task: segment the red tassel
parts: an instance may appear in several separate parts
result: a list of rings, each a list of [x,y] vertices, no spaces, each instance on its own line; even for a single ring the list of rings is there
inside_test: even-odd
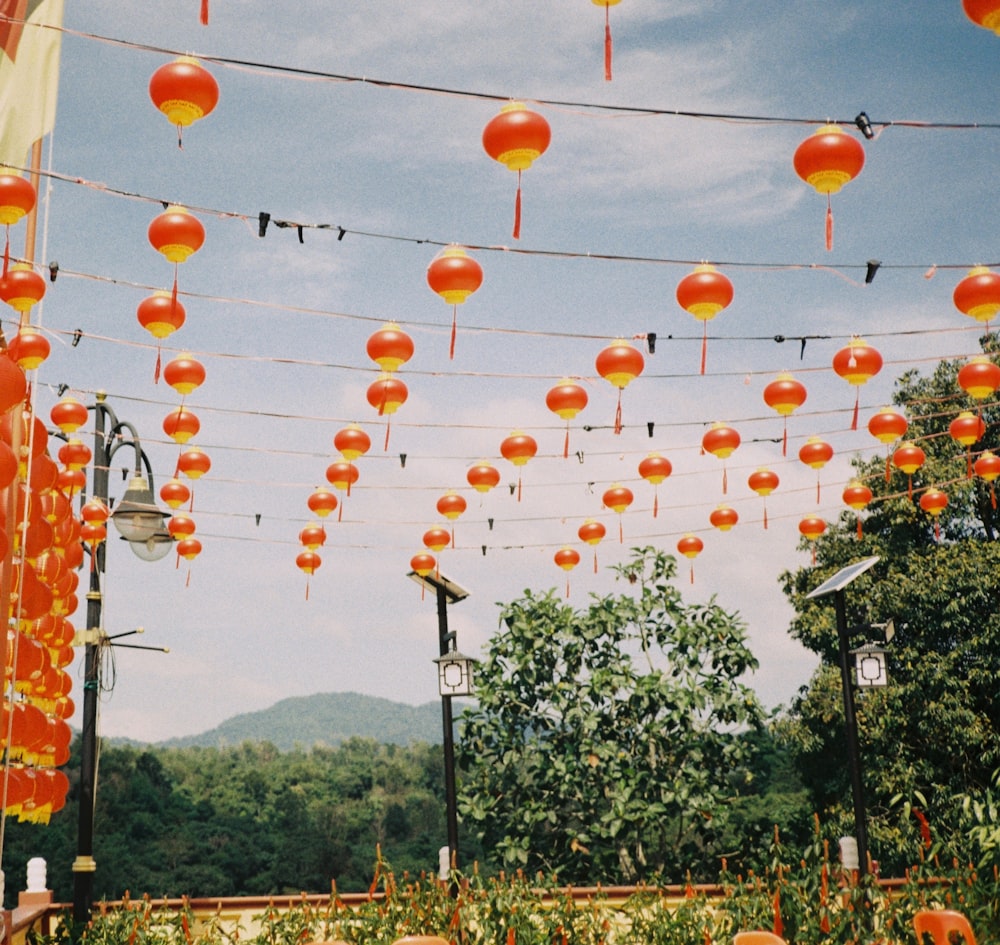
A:
[[[520,502],[522,493],[522,480],[520,472],[518,478],[517,497],[517,501]]]
[[[604,56],[605,76],[606,81],[612,81],[612,38],[610,29],[609,14],[609,4],[605,3],[606,16],[605,31]]]
[[[200,19],[201,25],[207,26],[209,21],[209,0],[201,0]]]
[[[826,250],[831,251],[833,247],[833,217],[829,194],[828,197],[828,205],[826,213],[825,238],[826,240]]]
[[[342,501],[338,506],[338,514],[337,521],[340,522],[342,521],[342,516],[344,503]]]
[[[890,457],[887,451],[885,470],[885,482],[889,483],[891,478]]]
[[[175,272],[172,289],[171,298],[171,302],[172,310],[175,309],[178,301],[178,292],[177,269],[177,265],[175,262]]]
[[[453,360],[454,356],[457,326],[457,304],[453,306],[453,318],[451,330],[449,353],[449,358]]]
[[[653,517],[656,518],[658,514],[658,491],[654,488],[654,496]]]
[[[940,540],[940,525],[939,520],[935,517],[935,540],[938,541]]]
[[[186,577],[185,583],[185,587],[189,587],[190,583],[191,574],[191,570],[189,566],[189,568]]]
[[[703,336],[701,349],[700,372],[701,376],[705,374],[707,353],[707,320],[703,324]]]
[[[566,586],[566,598],[570,598],[570,583],[568,578],[567,577]]]
[[[351,493],[351,481],[350,477],[348,477],[346,489],[346,495],[349,497]],[[349,468],[352,468],[351,464],[348,464]]]
[[[386,432],[384,442],[384,452],[387,451],[389,441],[390,429],[390,422],[391,421],[387,420],[386,427]]]
[[[307,577],[307,580],[305,590],[305,600],[308,601],[309,599],[309,581]]]
[[[157,348],[157,355],[154,372],[154,383],[158,383],[161,375],[161,350],[159,346]]]
[[[454,527],[452,524],[451,531],[451,547],[455,549],[455,538]]]
[[[997,508],[997,501],[993,484],[991,481],[990,487],[991,505],[994,510]]]
[[[728,484],[727,468],[724,465],[723,476],[723,480],[722,487],[723,494],[727,494]]]
[[[593,558],[593,570],[594,574],[598,574],[598,561],[596,548],[595,547]]]
[[[816,550],[815,545],[813,545],[811,553],[811,562],[812,566],[815,566],[817,561]]]
[[[783,922],[781,914],[780,887],[775,892],[773,903],[774,913],[773,931],[776,936],[783,936]]]
[[[858,540],[862,540],[862,522],[861,517],[859,512],[857,515],[857,536]]]
[[[521,211],[521,172],[519,169],[515,205],[515,211],[513,233],[513,239],[520,239]]]
[[[817,472],[816,495],[816,502],[818,506],[820,503],[820,480],[819,475]]]
[[[9,251],[9,225],[7,225],[3,261],[2,277],[6,278],[8,273],[10,256]]]
[[[694,573],[693,562],[690,567],[689,578],[689,583],[693,585],[694,583]]]
[[[853,411],[851,428],[852,432],[858,429],[859,405],[860,388],[856,392],[856,399]]]
[[[619,519],[619,534],[620,544],[623,544],[623,530],[621,516]]]
[[[784,424],[783,430],[782,453],[783,457],[787,456],[787,419]]]
[[[569,427],[567,423],[564,441],[564,445],[563,458],[568,458],[569,440]]]
[[[913,497],[912,480],[912,476],[908,476],[908,497],[911,501]]]
[[[767,512],[766,501],[765,499],[764,506],[764,511],[763,526],[765,530],[768,529],[768,517]]]

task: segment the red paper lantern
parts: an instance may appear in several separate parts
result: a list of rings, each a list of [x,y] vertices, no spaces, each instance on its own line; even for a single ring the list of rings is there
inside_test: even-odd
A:
[[[865,163],[865,150],[858,140],[835,124],[827,124],[820,127],[796,149],[793,160],[796,173],[819,193],[827,195],[827,206],[825,236],[826,250],[833,250],[833,218],[830,197],[860,173]]]
[[[845,504],[856,511],[857,527],[857,536],[860,541],[862,537],[862,527],[861,512],[871,503],[873,496],[872,491],[859,480],[853,479],[844,490],[842,496]]]
[[[691,533],[685,533],[678,541],[676,546],[679,553],[690,559],[690,583],[694,584],[694,560],[702,551],[704,547],[703,541],[697,536]]]
[[[436,553],[439,553],[450,545],[451,537],[449,531],[443,528],[436,527],[430,529],[425,532],[422,539],[425,547]]]
[[[1000,274],[995,273],[985,266],[978,266],[969,270],[968,274],[958,283],[953,293],[953,300],[957,309],[964,314],[987,325],[1000,309]]]
[[[447,519],[453,522],[464,513],[467,507],[467,503],[464,497],[453,491],[449,491],[438,499],[436,505],[437,511]],[[455,543],[454,532],[454,526],[452,526],[451,537],[451,543],[453,548]]]
[[[78,438],[71,437],[67,442],[60,447],[57,455],[60,462],[67,468],[73,470],[83,469],[91,462],[92,452],[90,448]]]
[[[149,81],[149,94],[153,103],[178,130],[178,146],[181,146],[181,129],[210,114],[218,103],[219,89],[215,78],[195,59],[188,56],[181,56],[155,70]]]
[[[323,487],[317,487],[310,495],[307,501],[308,509],[321,518],[324,518],[337,508],[338,502],[337,497],[327,489]]]
[[[710,453],[723,461],[723,480],[722,489],[724,495],[727,491],[728,480],[725,461],[739,446],[742,439],[736,430],[722,422],[715,422],[703,436],[702,441],[702,447],[705,452]]]
[[[211,469],[211,459],[200,447],[190,447],[179,455],[177,463],[177,471],[192,480],[198,480]]]
[[[949,423],[949,435],[959,444],[966,447],[967,463],[967,479],[972,477],[972,467],[971,446],[978,442],[986,432],[986,425],[980,416],[969,411],[963,411]]]
[[[826,523],[823,519],[816,516],[807,516],[800,521],[798,526],[799,532],[811,543],[811,556],[812,564],[816,565],[816,550],[815,543],[826,530]]]
[[[30,325],[22,325],[10,341],[8,349],[8,356],[24,371],[35,370],[47,359],[50,353],[50,344],[43,334],[36,328]]]
[[[0,281],[0,300],[4,301],[23,317],[30,311],[31,307],[43,298],[45,293],[45,282],[29,263],[16,263],[10,267],[6,274]]]
[[[163,376],[166,383],[183,396],[189,395],[204,383],[206,376],[206,370],[200,362],[188,354],[181,354],[166,364],[163,370]]]
[[[37,195],[34,187],[28,178],[20,176],[11,172],[2,172],[0,176],[0,224],[8,228],[8,242],[5,246],[4,257],[4,275],[6,273],[9,256],[9,227],[17,223],[33,209],[36,203]]]
[[[940,540],[940,526],[939,517],[948,504],[948,496],[939,489],[932,487],[923,492],[919,500],[920,508],[934,519],[935,540]]]
[[[734,296],[734,291],[731,281],[713,266],[706,264],[698,266],[690,273],[681,279],[676,288],[676,297],[679,305],[697,319],[703,322],[703,335],[701,353],[700,373],[705,374],[707,347],[707,323],[731,303]]]
[[[977,25],[985,29],[990,30],[1000,36],[1000,0],[962,0],[963,9],[968,18]]]
[[[466,479],[475,491],[482,493],[487,493],[499,483],[501,477],[499,471],[493,466],[486,462],[480,462],[470,468],[467,472]]]
[[[199,219],[181,206],[172,205],[152,220],[148,228],[148,239],[153,248],[159,252],[170,262],[176,265],[185,261],[202,247],[205,237],[205,230]]]
[[[621,402],[622,391],[633,380],[641,374],[644,368],[644,360],[642,354],[632,345],[624,339],[617,339],[598,353],[595,363],[597,372],[618,390],[618,397],[614,428],[614,434],[620,434],[622,429]]]
[[[983,400],[993,395],[1000,386],[1000,366],[985,356],[979,356],[971,359],[959,370],[957,379],[959,385],[969,396],[978,401]]]
[[[27,390],[27,381],[24,371],[8,357],[0,357],[0,413],[5,413],[24,401]]]
[[[176,550],[179,557],[189,561],[193,560],[202,552],[203,547],[200,541],[195,538],[184,538],[177,542]]]
[[[594,519],[587,519],[581,525],[578,530],[578,537],[586,543],[594,547],[593,564],[594,573],[596,574],[598,569],[597,554],[596,547],[606,535],[606,528],[602,523]]]
[[[190,500],[191,496],[191,491],[182,481],[174,477],[160,487],[159,493],[162,500],[172,509],[177,509]]]
[[[569,450],[569,423],[588,405],[588,394],[583,387],[569,379],[564,379],[548,391],[546,397],[546,407],[566,422],[563,457],[567,459]]]
[[[534,438],[520,431],[514,431],[501,442],[500,449],[501,455],[519,469],[518,476],[517,497],[520,502],[522,490],[520,468],[526,464],[537,453],[537,443]]]
[[[351,486],[359,480],[359,472],[356,466],[349,462],[335,462],[328,466],[325,474],[328,482],[340,491],[345,491],[347,496],[350,495]]]
[[[139,322],[156,340],[162,340],[184,325],[186,313],[184,306],[168,292],[157,292],[138,303],[136,314]]]
[[[299,542],[310,551],[314,551],[324,545],[327,537],[325,530],[319,523],[314,523],[304,527],[299,534]]]
[[[309,600],[309,592],[310,578],[318,570],[322,563],[322,559],[316,552],[307,550],[299,553],[296,557],[295,561],[296,565],[307,577],[305,595],[305,599]]]
[[[165,433],[178,444],[184,444],[200,431],[200,422],[195,414],[190,410],[184,407],[177,407],[165,417],[162,426]]]
[[[620,543],[623,543],[622,515],[635,499],[632,490],[616,482],[603,493],[602,501],[605,506],[619,515],[619,533]]]
[[[806,388],[790,374],[784,373],[778,375],[776,379],[765,386],[763,393],[763,398],[766,404],[776,411],[783,419],[782,456],[787,455],[787,417],[796,409],[804,403],[807,397]]]
[[[711,524],[720,531],[727,531],[737,524],[739,517],[735,509],[725,504],[719,504],[710,514],[709,519]]]
[[[806,465],[817,470],[816,502],[820,503],[820,482],[819,471],[832,457],[834,452],[832,446],[818,437],[814,436],[808,438],[799,451],[799,459]]]
[[[180,541],[192,537],[195,533],[196,529],[196,525],[194,521],[190,516],[182,514],[175,514],[167,521],[167,530],[175,541]]]
[[[548,148],[551,138],[550,126],[543,116],[530,110],[521,102],[509,102],[502,107],[500,113],[488,122],[482,134],[483,147],[489,156],[518,174],[513,232],[513,239],[519,239],[521,219],[521,174]]]
[[[892,408],[884,408],[871,417],[868,423],[869,432],[877,439],[886,445],[885,481],[889,483],[891,474],[889,446],[908,431],[908,422],[904,416]]]
[[[912,499],[912,475],[925,463],[926,455],[921,448],[912,443],[903,443],[893,454],[892,460],[894,465],[908,476],[908,496]]]
[[[570,585],[568,573],[580,563],[580,554],[574,549],[568,546],[564,546],[555,552],[554,557],[554,563],[567,572],[566,587],[566,597],[570,597]]]
[[[991,503],[993,508],[997,509],[997,502],[995,493],[994,482],[1000,475],[1000,458],[990,451],[984,451],[976,460],[973,465],[973,469],[976,475],[981,478],[990,485]]]
[[[748,476],[748,486],[764,499],[763,520],[763,528],[768,529],[768,519],[766,499],[778,486],[780,481],[778,475],[766,467],[760,467]]]
[[[411,569],[418,575],[425,578],[431,571],[435,570],[437,564],[436,559],[433,555],[425,553],[418,553],[413,556],[410,561]]]
[[[88,411],[85,405],[71,396],[65,396],[50,409],[50,418],[53,424],[67,435],[75,432],[87,422],[88,416]]]
[[[658,485],[672,473],[672,464],[667,458],[656,452],[651,452],[638,463],[638,471],[640,476],[654,486],[654,497],[653,516],[658,517]]]
[[[880,352],[855,335],[848,345],[838,351],[834,356],[832,364],[834,371],[850,385],[858,387],[852,419],[851,429],[856,431],[858,422],[860,387],[878,373],[884,364]]]
[[[408,389],[404,382],[388,373],[383,373],[368,387],[366,395],[369,403],[377,409],[379,416],[392,416],[408,397]],[[387,419],[384,446],[384,452],[388,446],[390,430],[390,424]]]
[[[464,249],[456,245],[449,245],[428,266],[426,277],[429,287],[444,299],[445,303],[453,305],[453,317],[449,350],[449,357],[453,359],[456,335],[457,313],[457,306],[465,302],[467,298],[479,288],[483,279],[483,272],[479,263],[467,254]]]
[[[370,336],[366,344],[366,351],[369,356],[380,368],[383,372],[390,374],[397,370],[412,357],[414,350],[414,344],[410,336],[395,323],[386,323],[377,331]]]
[[[371,439],[358,424],[351,424],[336,433],[333,440],[334,446],[341,454],[344,460],[351,462],[361,457],[370,449]]]

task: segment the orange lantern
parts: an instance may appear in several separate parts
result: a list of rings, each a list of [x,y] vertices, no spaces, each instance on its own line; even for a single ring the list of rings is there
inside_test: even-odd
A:
[[[986,432],[986,426],[981,417],[969,411],[963,411],[952,420],[949,426],[949,433],[955,441],[966,448],[967,462],[967,479],[972,477],[972,465],[971,446],[978,442]]]
[[[394,372],[411,358],[414,352],[414,344],[409,335],[396,324],[391,322],[385,324],[377,331],[370,336],[366,345],[366,351],[369,356],[380,368],[383,372],[390,374]]]
[[[418,553],[413,556],[410,561],[411,568],[418,576],[425,577],[436,568],[436,558],[432,555],[425,553]]]
[[[547,392],[546,399],[546,407],[566,422],[563,457],[567,459],[569,450],[569,423],[588,405],[588,394],[584,388],[568,378],[564,378]]]
[[[493,466],[486,462],[480,462],[470,468],[466,475],[467,480],[474,490],[481,493],[487,493],[499,483],[501,477],[499,471]]]
[[[766,404],[776,411],[783,419],[784,426],[783,430],[782,451],[783,456],[787,455],[787,417],[806,400],[807,395],[806,388],[790,374],[784,373],[778,375],[776,379],[765,386],[763,393],[763,398]]]
[[[4,225],[6,233],[3,262],[2,277],[7,277],[10,256],[9,247],[9,227],[17,223],[33,209],[36,203],[37,195],[34,187],[28,179],[13,173],[0,173],[0,225]]]
[[[554,562],[561,568],[567,572],[566,587],[566,597],[570,597],[570,586],[568,573],[580,563],[580,554],[574,549],[568,546],[564,546],[554,553]]]
[[[189,409],[182,407],[177,407],[167,415],[162,424],[164,432],[172,439],[179,444],[184,444],[200,431],[200,422],[195,414]]]
[[[868,423],[869,432],[877,439],[887,445],[885,472],[885,482],[890,482],[890,456],[888,447],[908,431],[908,422],[904,416],[892,408],[884,408],[871,417]]]
[[[816,563],[816,542],[826,529],[826,523],[823,519],[816,516],[807,516],[801,520],[798,526],[799,532],[811,543],[811,561],[814,566]]]
[[[33,306],[43,298],[45,293],[45,282],[29,263],[16,263],[10,267],[4,278],[0,279],[0,299],[8,304],[24,318]]]
[[[181,56],[155,70],[149,81],[149,94],[153,103],[178,130],[178,147],[182,146],[181,129],[210,114],[218,103],[219,89],[215,78],[195,59],[188,56]]]
[[[633,502],[634,496],[631,490],[619,483],[615,483],[603,493],[602,501],[605,506],[618,514],[619,518],[619,533],[620,543],[623,543],[622,515]]]
[[[653,516],[658,517],[658,485],[672,473],[672,464],[667,458],[656,452],[651,452],[638,463],[638,470],[640,477],[654,485],[654,497]]]
[[[772,493],[778,486],[780,481],[778,475],[768,468],[760,467],[748,476],[748,484],[750,488],[764,499],[763,528],[768,529],[768,518],[766,502],[766,497]]]
[[[735,509],[725,504],[719,504],[710,514],[709,519],[711,524],[720,531],[727,531],[737,524],[739,517]]]
[[[27,380],[23,370],[8,357],[0,357],[0,413],[5,412],[24,401],[27,390]]]
[[[723,473],[722,492],[726,495],[728,484],[728,479],[725,461],[739,446],[742,439],[736,430],[722,422],[715,422],[703,436],[702,441],[702,448],[705,452],[710,453],[723,461]]]
[[[524,103],[515,101],[504,104],[499,114],[489,121],[482,134],[483,147],[489,156],[518,174],[513,232],[513,239],[519,239],[521,218],[521,174],[548,148],[551,138],[551,129],[543,116],[528,109]]]
[[[1000,36],[1000,0],[962,0],[963,9],[968,18],[977,25],[985,29],[990,30]]]
[[[369,385],[366,395],[369,403],[377,409],[379,416],[392,416],[408,397],[408,389],[404,382],[388,373],[381,373],[376,381]],[[384,446],[384,451],[387,451],[390,432],[390,421],[387,419]]]
[[[690,273],[681,279],[676,288],[676,297],[680,306],[703,324],[703,335],[701,351],[700,373],[705,374],[707,347],[707,323],[731,303],[734,296],[734,291],[731,281],[713,266],[706,264],[698,266]]]
[[[177,266],[185,261],[202,247],[205,237],[205,230],[200,221],[183,207],[173,205],[168,207],[150,223],[147,233],[150,244],[170,262],[174,263],[174,278],[171,296],[173,302],[177,297]]]
[[[435,527],[430,529],[425,532],[422,539],[425,547],[438,554],[450,545],[451,538],[450,533],[444,528]]]
[[[1000,475],[1000,457],[987,450],[980,455],[973,464],[973,469],[976,475],[981,478],[990,485],[991,503],[993,508],[997,509],[997,502],[993,483]]]
[[[341,454],[344,460],[352,462],[367,453],[370,448],[371,442],[370,438],[358,424],[351,424],[336,433],[333,442],[334,446]]]
[[[334,462],[327,467],[326,476],[328,482],[340,491],[345,491],[347,496],[350,496],[351,486],[359,480],[359,471],[351,462]]]
[[[873,497],[872,491],[859,480],[853,479],[844,489],[842,497],[845,504],[856,511],[857,527],[857,536],[860,541],[862,537],[862,528],[861,511],[868,507]]]
[[[70,396],[65,396],[50,409],[50,418],[53,424],[67,435],[76,431],[88,421],[88,410],[81,402]]]
[[[18,331],[10,341],[8,348],[8,356],[24,371],[35,370],[47,359],[50,353],[50,344],[43,334],[35,327],[26,324],[20,326]]]
[[[979,356],[971,359],[959,370],[957,380],[960,387],[971,397],[977,401],[981,401],[993,395],[1000,386],[1000,366],[985,356]]]
[[[467,503],[464,497],[453,491],[450,490],[437,500],[436,507],[438,512],[451,522],[457,520],[460,515],[464,513],[467,507]],[[454,528],[452,524],[451,539],[451,546],[455,547]]]
[[[595,519],[587,519],[581,525],[578,530],[578,535],[581,540],[594,547],[593,564],[593,568],[595,575],[598,570],[597,550],[596,547],[606,535],[606,529],[604,525]]]
[[[837,352],[834,356],[832,364],[834,371],[850,385],[858,388],[852,418],[851,429],[856,431],[858,420],[860,389],[870,378],[878,374],[883,365],[883,360],[879,352],[859,337],[853,336],[849,344]]]
[[[309,600],[309,590],[310,578],[318,570],[322,563],[322,559],[316,552],[307,550],[299,553],[295,560],[296,565],[301,571],[307,575],[307,580],[305,594],[305,599]]]
[[[190,516],[182,514],[175,514],[167,521],[167,529],[171,536],[176,541],[180,541],[192,537],[196,531],[196,525],[194,521]]]
[[[184,450],[179,456],[177,462],[177,471],[190,479],[195,480],[199,479],[211,469],[211,459],[203,450],[195,446]]]
[[[308,550],[315,551],[324,545],[327,537],[325,530],[321,524],[317,523],[313,523],[304,527],[299,534],[299,542]]]
[[[188,354],[182,354],[167,363],[163,370],[163,376],[166,383],[184,397],[190,394],[204,383],[206,376],[206,370],[200,362]]]
[[[520,468],[526,464],[537,453],[537,443],[531,436],[519,431],[514,431],[501,442],[500,449],[501,455],[515,466],[518,470],[517,499],[521,501],[522,485]]]
[[[912,499],[912,475],[924,464],[926,457],[924,450],[912,443],[908,442],[901,445],[893,454],[893,464],[908,476],[908,497]]]
[[[65,495],[71,498],[81,491],[86,484],[86,474],[81,470],[72,470],[68,469],[60,469],[57,479],[57,488]]]
[[[142,327],[158,340],[162,340],[183,326],[186,319],[185,307],[169,293],[160,291],[140,301],[136,311],[137,319]]]
[[[808,438],[799,451],[799,459],[806,465],[817,470],[816,489],[816,503],[820,503],[820,482],[819,471],[832,457],[834,452],[832,446],[817,436]]]
[[[178,541],[176,547],[178,567],[181,557],[189,562],[194,560],[203,550],[201,542],[197,539],[192,537],[187,537]],[[190,582],[190,566],[185,581],[185,586],[188,586]]]
[[[618,398],[614,428],[614,434],[620,434],[622,429],[621,402],[622,391],[633,380],[641,374],[644,368],[644,360],[642,354],[632,345],[619,337],[597,355],[595,363],[598,373],[618,390]]]
[[[702,552],[704,545],[703,541],[697,536],[692,533],[685,533],[677,542],[677,551],[691,560],[689,575],[690,584],[694,584],[694,559]]]
[[[953,300],[957,309],[964,314],[989,326],[989,322],[1000,310],[1000,274],[995,273],[985,266],[976,266],[958,283],[953,293]]]
[[[479,288],[483,279],[483,272],[479,263],[467,254],[463,248],[456,245],[448,245],[428,266],[426,277],[429,287],[443,298],[445,302],[453,306],[453,317],[449,349],[449,358],[453,358],[456,337],[457,307]]]
[[[338,501],[335,495],[327,489],[323,487],[317,487],[310,495],[307,501],[308,509],[321,518],[324,518],[337,508]]]
[[[940,541],[940,524],[939,517],[948,504],[948,498],[945,492],[933,487],[926,490],[921,496],[919,502],[921,509],[932,517],[934,521],[935,540]]]
[[[796,149],[793,160],[796,173],[819,193],[827,196],[825,243],[828,251],[833,249],[833,218],[830,197],[860,173],[865,163],[865,150],[858,140],[835,124],[827,124],[820,127]]]
[[[162,500],[172,509],[177,509],[187,502],[191,499],[191,490],[179,479],[174,477],[160,487],[159,493]]]
[[[88,465],[92,457],[92,450],[78,438],[72,437],[60,447],[57,455],[60,462],[67,468],[73,470],[80,470]]]

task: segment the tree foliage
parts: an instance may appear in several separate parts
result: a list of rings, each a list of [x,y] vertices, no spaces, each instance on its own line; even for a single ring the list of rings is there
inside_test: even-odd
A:
[[[900,868],[925,849],[929,833],[941,843],[957,821],[957,796],[977,795],[988,788],[1000,763],[1000,707],[995,688],[1000,669],[1000,521],[989,482],[969,473],[972,461],[986,449],[1000,451],[1000,408],[993,404],[973,405],[956,381],[961,362],[941,362],[929,377],[910,372],[898,379],[894,401],[910,419],[905,441],[916,443],[926,453],[926,463],[909,478],[885,458],[854,462],[857,473],[875,495],[858,537],[855,512],[846,513],[817,543],[817,565],[782,575],[784,590],[796,609],[791,634],[822,657],[822,664],[782,729],[794,749],[803,778],[818,809],[842,817],[850,810],[849,775],[845,758],[842,693],[838,672],[838,641],[831,597],[807,602],[805,594],[846,564],[875,554],[879,563],[849,586],[845,594],[852,646],[882,636],[876,625],[892,620],[896,631],[889,647],[889,687],[857,694],[857,711],[874,854],[886,869]],[[950,423],[962,410],[980,411],[986,435],[968,450],[949,434]],[[937,522],[919,506],[920,496],[932,486],[947,492],[949,503]],[[991,337],[983,339],[987,352],[996,347]]]
[[[710,862],[726,818],[726,801],[736,793],[730,780],[750,752],[739,731],[762,723],[761,708],[752,690],[738,680],[757,664],[747,646],[743,623],[714,603],[686,606],[673,583],[677,567],[673,557],[646,547],[615,571],[631,592],[593,599],[584,612],[559,601],[553,592],[526,595],[502,608],[502,630],[490,641],[486,659],[477,672],[477,706],[464,713],[459,759],[464,775],[460,803],[465,823],[506,866],[554,872],[568,882],[631,882],[654,875],[677,878]]]

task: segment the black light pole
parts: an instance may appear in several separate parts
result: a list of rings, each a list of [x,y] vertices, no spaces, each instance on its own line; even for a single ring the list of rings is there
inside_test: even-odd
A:
[[[845,720],[848,760],[851,778],[856,839],[858,850],[858,869],[859,879],[863,880],[868,871],[868,843],[863,785],[851,672],[851,654],[848,628],[846,618],[845,587],[880,560],[878,556],[873,556],[843,568],[807,595],[806,599],[818,598],[832,593],[834,597]]]
[[[432,589],[436,593],[439,638],[439,689],[442,699],[443,738],[449,871],[457,865],[458,849],[458,827],[452,702],[453,694],[468,694],[471,690],[471,677],[468,666],[472,661],[458,653],[454,645],[456,636],[454,632],[449,632],[447,610],[449,603],[456,603],[466,598],[470,593],[439,573],[429,573],[424,576],[411,571],[409,576],[423,586]],[[451,673],[453,669],[458,670],[453,683]]]
[[[101,649],[109,639],[101,627],[102,599],[102,576],[105,570],[105,541],[92,550],[89,589],[87,593],[87,629],[80,636],[85,640],[84,688],[83,692],[77,854],[72,866],[74,877],[73,920],[79,927],[89,922],[93,898],[93,880],[96,864],[93,855],[94,819],[96,797],[97,717],[98,698],[101,687]],[[166,529],[164,515],[156,506],[152,490],[153,477],[149,461],[141,446],[137,432],[131,424],[119,420],[106,401],[106,393],[98,391],[94,406],[94,441],[91,497],[109,504],[109,465],[118,449],[128,445],[134,452],[134,472],[128,488],[110,518],[138,556],[146,560],[158,560],[169,552],[172,542]]]

